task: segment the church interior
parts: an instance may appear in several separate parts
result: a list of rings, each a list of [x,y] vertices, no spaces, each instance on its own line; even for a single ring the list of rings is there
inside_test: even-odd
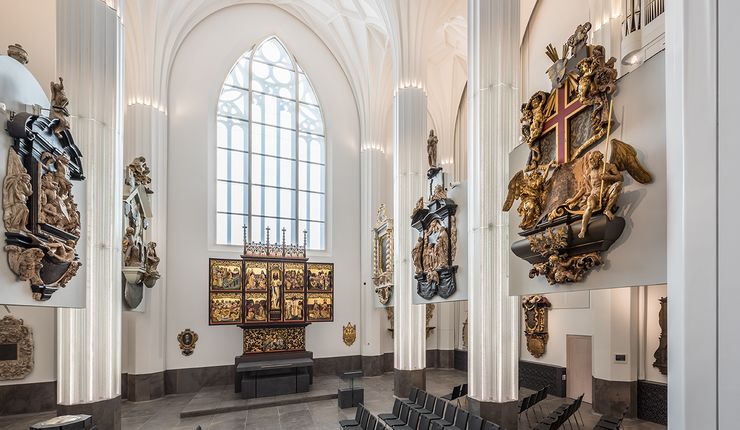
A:
[[[740,3],[730,0],[30,0],[2,2],[0,29],[0,137],[4,254],[0,261],[0,429],[196,430],[255,429],[273,430],[718,429],[738,429],[735,407],[740,401],[739,293],[734,266],[740,234],[730,214],[740,211],[735,175],[740,156],[736,140],[738,55]]]

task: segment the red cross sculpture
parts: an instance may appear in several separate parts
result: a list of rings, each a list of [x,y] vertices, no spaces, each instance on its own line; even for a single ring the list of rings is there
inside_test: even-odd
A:
[[[556,90],[556,105],[553,113],[546,121],[543,127],[542,136],[554,129],[556,138],[556,162],[560,164],[570,161],[568,150],[569,145],[568,138],[568,127],[569,119],[585,108],[586,106],[576,99],[570,102],[567,101],[568,84],[566,83]]]

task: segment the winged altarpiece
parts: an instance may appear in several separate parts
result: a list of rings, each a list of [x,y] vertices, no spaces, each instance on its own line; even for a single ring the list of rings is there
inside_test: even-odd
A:
[[[631,145],[610,137],[610,131],[616,126],[612,112],[612,98],[617,90],[617,73],[613,56],[607,59],[604,46],[587,44],[590,23],[580,24],[559,53],[549,44],[545,52],[554,64],[546,71],[552,83],[551,92],[537,91],[521,108],[522,139],[531,150],[525,168],[516,172],[510,181],[503,210],[507,212],[518,198],[517,211],[521,218],[519,235],[523,237],[511,245],[514,254],[532,264],[528,277],[544,276],[551,285],[581,281],[591,269],[604,263],[604,253],[622,235],[626,220],[619,215],[618,203],[626,173],[641,184],[652,183],[652,176],[639,162],[636,151]],[[595,148],[605,142],[604,152]]]

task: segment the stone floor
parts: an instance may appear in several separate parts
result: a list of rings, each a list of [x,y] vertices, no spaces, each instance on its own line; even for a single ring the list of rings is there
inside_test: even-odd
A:
[[[122,430],[193,430],[199,425],[205,430],[333,430],[338,428],[337,423],[339,419],[354,418],[355,408],[341,410],[337,408],[336,399],[268,407],[204,416],[181,418],[180,414],[198,393],[170,395],[163,398],[146,402],[122,402]],[[374,414],[391,411],[393,402],[393,374],[389,373],[382,376],[363,378],[361,383],[365,389],[365,404]],[[438,396],[448,393],[452,386],[466,382],[466,373],[454,370],[429,370],[427,374],[427,391]],[[26,430],[34,423],[53,417],[54,413],[47,413],[0,417],[0,430]],[[656,430],[667,428],[664,426],[638,420],[625,420],[624,429]],[[586,429],[592,429],[600,416],[593,412],[590,405],[584,403],[581,410]],[[543,413],[548,413],[565,401],[561,398],[551,396],[541,402]],[[520,429],[531,429],[523,415],[520,420]],[[522,389],[522,395],[530,394],[532,390]],[[529,419],[535,425],[535,418],[532,412]],[[537,407],[538,417],[542,415]]]

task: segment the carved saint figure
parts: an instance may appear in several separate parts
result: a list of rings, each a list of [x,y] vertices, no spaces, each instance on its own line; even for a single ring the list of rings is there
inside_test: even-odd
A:
[[[585,166],[584,181],[577,190],[576,194],[564,203],[570,210],[578,208],[583,211],[582,225],[578,237],[585,238],[589,221],[593,212],[603,207],[603,212],[611,221],[614,217],[613,208],[622,190],[623,176],[617,168],[611,162],[604,165],[603,154],[599,151],[592,151],[585,156],[587,160]]]
[[[521,199],[517,211],[521,218],[520,228],[527,229],[534,227],[537,223],[542,212],[546,195],[547,173],[548,175],[550,164],[543,169],[545,173],[543,174],[541,169],[536,169],[529,172],[519,171],[510,181],[508,187],[508,194],[503,206],[503,211],[508,211],[511,207],[516,199]]]
[[[438,139],[434,132],[432,128],[429,133],[429,136],[427,140],[427,147],[428,161],[430,168],[437,167],[437,149]]]
[[[412,258],[415,269],[415,273],[423,273],[422,256],[422,250],[424,242],[423,238],[419,237],[415,245],[412,250]]]
[[[412,212],[411,219],[413,220],[419,212],[423,210],[424,208],[424,201],[423,197],[420,197],[417,202]]]
[[[545,106],[549,95],[542,91],[537,91],[530,99],[528,103],[523,104],[521,109],[522,115],[520,121],[522,124],[522,131],[525,138],[525,142],[529,147],[532,154],[530,164],[530,168],[535,167],[541,158],[541,150],[538,140],[541,136],[544,125],[546,121]]]
[[[7,171],[3,186],[3,214],[4,224],[7,231],[14,232],[21,231],[30,233],[27,227],[29,212],[27,204],[28,198],[32,196],[33,192],[31,184],[31,177],[26,171],[18,154],[11,148],[9,149]]]
[[[129,226],[125,231],[123,242],[124,266],[138,266],[141,262],[142,259],[141,246],[136,237],[134,228]]]
[[[446,190],[444,188],[441,184],[439,184],[435,186],[434,192],[430,198],[430,201],[434,201],[443,200],[447,198]]]
[[[435,247],[435,268],[441,268],[449,266],[449,236],[446,229],[442,223],[435,220],[434,225],[434,229],[437,233],[437,237]]]
[[[65,93],[64,88],[63,79],[59,76],[59,84],[53,81],[50,83],[51,87],[51,108],[50,115],[51,119],[57,119],[58,123],[54,128],[54,133],[60,135],[64,130],[68,130],[70,126],[67,119],[70,115],[67,108],[69,101]]]
[[[147,164],[145,157],[141,156],[136,158],[126,167],[126,183],[132,187],[135,187],[140,184],[144,186],[147,193],[152,195],[153,191],[149,187],[151,180],[150,175],[151,171]]]
[[[606,62],[604,46],[593,46],[592,55],[580,61],[577,66],[580,75],[577,86],[577,99],[585,106],[595,105],[591,115],[592,136],[576,150],[572,157],[577,158],[583,151],[602,138],[606,133],[609,120],[609,99],[616,89],[617,72],[614,66],[616,60],[613,56]]]
[[[577,26],[574,34],[570,36],[567,41],[567,45],[570,49],[571,55],[576,55],[586,44],[588,40],[588,33],[591,29],[593,25],[589,22]]]
[[[280,310],[281,294],[281,290],[282,282],[279,275],[280,275],[278,271],[272,271],[271,288],[271,310]]]
[[[146,245],[146,253],[145,270],[150,277],[155,274],[158,275],[157,269],[160,259],[156,252],[156,242],[152,241]]]
[[[25,249],[15,245],[8,245],[4,248],[8,255],[8,262],[11,269],[18,277],[22,281],[30,281],[32,285],[44,285],[44,281],[40,277],[40,271],[43,266],[42,261],[45,253],[39,248],[29,248]]]

